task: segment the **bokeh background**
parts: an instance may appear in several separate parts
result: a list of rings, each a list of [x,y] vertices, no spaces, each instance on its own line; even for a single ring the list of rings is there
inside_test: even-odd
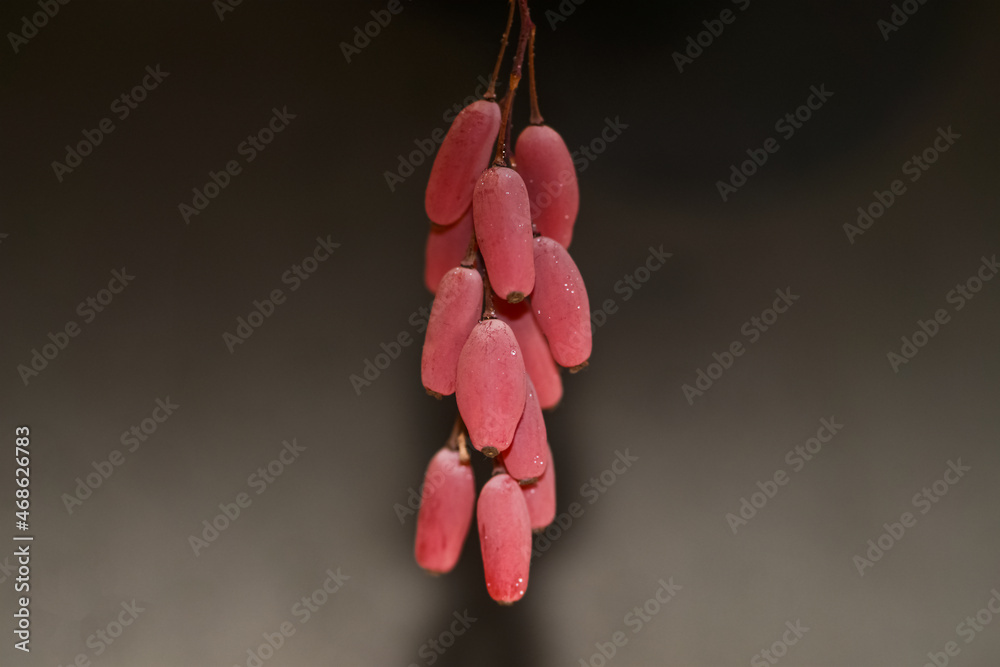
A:
[[[988,2],[901,4],[916,12],[886,39],[879,25],[895,11],[891,2],[533,2],[541,110],[574,151],[598,138],[609,119],[624,128],[579,174],[582,204],[571,251],[587,281],[592,308],[615,307],[595,333],[591,366],[566,380],[564,403],[546,419],[557,464],[560,513],[579,502],[584,511],[537,546],[528,595],[514,607],[500,608],[486,594],[474,531],[456,571],[433,580],[412,562],[413,516],[401,511],[450,427],[455,403],[429,400],[419,384],[420,310],[431,303],[422,281],[425,162],[391,190],[384,175],[439,128],[492,68],[507,4],[410,1],[348,62],[341,48],[387,3],[371,2],[221,2],[69,2],[15,52],[10,35],[40,9],[36,1],[8,0],[0,7],[3,159],[0,163],[0,402],[2,541],[13,536],[14,427],[31,427],[32,651],[13,650],[13,541],[0,558],[1,664],[134,666],[285,665],[788,665],[849,666],[996,665],[1000,659],[1000,621],[986,605],[1000,585],[1000,387],[1000,280],[988,281],[960,311],[946,297],[998,252],[998,5]],[[772,303],[779,288],[800,298],[703,393],[689,402],[682,391]],[[185,222],[177,207],[234,158],[244,169],[200,214]],[[725,202],[715,185],[770,136],[781,148]],[[941,307],[952,317],[910,362],[894,370],[886,357]],[[222,337],[277,287],[288,299],[232,353]],[[853,244],[843,228],[898,178],[907,191]],[[116,128],[60,182],[51,165],[107,116]],[[735,535],[726,517],[781,469],[789,480]],[[908,510],[917,520],[862,576],[853,560]],[[38,375],[23,381],[18,369],[72,320],[82,329]],[[237,147],[285,107],[296,118],[249,164]],[[242,492],[252,503],[197,555],[189,540]],[[802,470],[793,470],[785,454],[815,435],[823,417],[844,426]],[[948,127],[961,137],[914,183],[901,169]],[[319,236],[340,247],[294,292],[281,275],[312,252]],[[775,131],[776,121],[806,102],[812,85],[834,93],[788,140]],[[673,57],[726,8],[735,19],[681,72]],[[76,309],[123,267],[135,279],[88,323]],[[360,393],[349,380],[403,332],[414,340]],[[170,74],[122,121],[110,106],[156,66]],[[924,515],[912,500],[958,460],[970,469]],[[134,452],[122,445],[122,434],[151,416],[159,398],[179,405]],[[67,509],[66,496],[116,449],[124,459],[86,500]],[[305,449],[263,488],[249,479],[292,440]],[[621,282],[645,264],[652,246],[672,256],[630,295]],[[323,586],[330,570],[343,585],[303,621],[301,600]],[[284,623],[296,631],[264,660],[250,656]],[[667,604],[652,603],[662,580],[682,587]],[[142,612],[123,630],[114,623],[132,601]],[[619,451],[638,459],[622,474],[610,472]],[[526,122],[527,95],[520,95],[516,123]]]

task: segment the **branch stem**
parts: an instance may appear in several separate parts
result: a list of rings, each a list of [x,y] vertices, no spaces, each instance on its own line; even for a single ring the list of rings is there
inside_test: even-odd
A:
[[[530,121],[532,125],[540,125],[544,123],[544,119],[539,110],[536,86],[536,81],[534,61],[535,51],[535,27],[532,26],[530,38],[529,53],[529,87],[531,111],[531,116]]]
[[[494,67],[487,92],[482,96],[487,100],[491,100],[495,99],[495,87],[504,56],[507,48],[509,35],[513,19],[515,6],[514,4],[515,0],[509,0],[510,6],[505,30],[501,40],[501,48]]]
[[[518,44],[510,76],[508,89],[502,102],[501,130],[498,136],[497,147],[493,162],[494,166],[507,166],[512,118],[511,113],[517,88],[522,77],[522,67],[527,46],[535,27],[531,20],[527,0],[518,0],[520,11],[519,17],[520,19]]]

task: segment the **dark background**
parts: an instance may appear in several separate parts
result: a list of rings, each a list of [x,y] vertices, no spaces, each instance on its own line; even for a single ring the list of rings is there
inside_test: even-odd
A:
[[[627,639],[609,665],[747,665],[797,621],[810,629],[780,660],[781,665],[920,666],[952,640],[961,649],[950,665],[995,665],[1000,658],[1000,618],[966,641],[956,626],[983,608],[1000,581],[999,348],[1000,284],[993,280],[957,313],[945,296],[1000,249],[998,226],[998,7],[993,3],[928,1],[885,41],[876,23],[892,14],[891,2],[752,2],[745,11],[723,0],[681,4],[584,2],[553,27],[554,2],[534,2],[541,111],[574,150],[598,137],[608,118],[628,126],[579,176],[582,206],[571,251],[586,279],[593,310],[613,298],[618,308],[596,332],[591,366],[566,380],[564,403],[546,419],[558,469],[560,513],[579,501],[585,509],[533,565],[528,595],[512,608],[497,607],[486,595],[474,526],[457,571],[439,580],[424,576],[412,560],[413,518],[396,516],[450,427],[455,404],[427,399],[418,379],[421,339],[409,317],[431,301],[422,283],[426,162],[391,192],[384,178],[492,69],[506,3],[411,2],[348,64],[339,48],[386,3],[244,1],[220,20],[211,2],[77,2],[69,2],[15,54],[6,38],[0,48],[3,154],[0,185],[0,429],[3,541],[13,534],[13,430],[24,423],[32,430],[32,653],[14,651],[10,629],[0,632],[2,665],[68,665],[82,652],[96,665],[247,665],[247,652],[289,620],[297,630],[265,665],[549,665],[602,664],[596,646],[623,630]],[[237,146],[285,105],[297,118],[187,225],[177,208],[237,154]],[[319,235],[341,247],[233,354],[221,339],[314,248]],[[962,136],[866,233],[849,243],[843,228],[901,173],[902,164],[931,144],[941,126]],[[831,416],[845,428],[734,536],[725,519],[802,444]],[[769,305],[780,287],[801,298],[691,406],[681,391]],[[17,371],[96,294],[122,266],[136,279],[26,386]],[[771,135],[781,149],[725,203],[714,185]],[[108,115],[117,128],[60,183],[50,164]],[[885,357],[940,307],[952,319],[897,373]],[[852,559],[908,510],[918,522],[862,577]],[[188,538],[243,491],[253,503],[197,557]],[[737,18],[681,74],[671,56],[729,6]],[[791,139],[778,136],[773,124],[822,84],[834,95]],[[180,406],[135,453],[125,452],[118,438],[167,397]],[[924,516],[910,500],[958,458],[972,469]],[[116,448],[125,461],[70,515],[62,498]],[[416,338],[359,396],[349,380],[403,331]],[[246,481],[292,438],[307,449],[259,496]],[[337,568],[351,579],[304,625],[290,610]],[[124,121],[108,107],[158,63],[169,75]],[[145,610],[99,657],[86,641],[133,599]],[[660,246],[674,256],[626,301],[614,286]],[[683,589],[636,634],[625,618],[670,578]],[[582,489],[626,450],[640,460],[592,503]],[[465,611],[478,620],[441,656],[420,648]],[[0,32],[17,31],[36,3],[3,2]],[[0,569],[0,611],[12,627],[13,576]],[[527,94],[518,97],[517,128],[527,120]]]

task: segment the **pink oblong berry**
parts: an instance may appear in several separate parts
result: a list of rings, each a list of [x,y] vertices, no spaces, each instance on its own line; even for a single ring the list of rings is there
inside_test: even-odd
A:
[[[457,562],[470,526],[475,502],[475,483],[471,465],[460,461],[458,452],[444,446],[431,460],[426,471],[417,521],[415,545],[415,557],[419,566],[430,572],[439,574],[451,571]]]
[[[421,360],[421,374],[424,387],[430,392],[440,396],[451,395],[455,390],[459,356],[469,335],[481,317],[483,301],[483,281],[478,271],[472,268],[456,267],[445,274],[440,283],[434,300],[428,322]]]
[[[562,245],[547,237],[541,236],[534,239],[534,252],[536,272],[536,282],[531,303],[537,322],[547,338],[554,360],[561,366],[575,368],[585,365],[591,354],[592,346],[589,300],[581,274],[569,254]]]
[[[572,238],[573,229],[579,208],[579,191],[576,172],[571,154],[560,134],[547,125],[530,125],[521,132],[516,143],[517,172],[522,176],[529,195],[531,216],[539,233],[549,237],[568,248]]]
[[[425,265],[424,276],[425,284],[431,293],[435,293],[442,278],[449,270],[460,265],[466,254],[469,247],[473,232],[472,212],[471,207],[457,224],[446,226],[431,224],[425,248]]]
[[[474,447],[488,456],[494,456],[509,447],[524,408],[526,393],[526,376],[521,350],[510,327],[498,319],[487,319],[478,323],[469,335],[459,357],[456,385],[456,397],[458,408]]]
[[[529,376],[527,380],[527,392],[524,410],[513,437],[510,447],[502,453],[503,463],[509,475],[519,481],[535,481],[544,474],[548,465],[548,457],[547,435],[544,419],[535,388]]]
[[[514,332],[522,351],[526,370],[537,390],[538,401],[542,409],[553,409],[561,400],[563,393],[563,386],[559,368],[553,359],[548,343],[533,314],[529,305],[525,302],[510,304],[502,300],[495,300],[494,305],[498,318],[507,323]]]
[[[515,170],[505,167],[492,167],[484,172],[477,183],[473,196],[473,213],[476,238],[486,266],[492,290],[506,300],[512,302],[520,301],[533,290],[535,278],[535,271],[532,249],[532,230],[528,197],[523,181]]]
[[[478,524],[486,585],[490,596],[500,604],[512,604],[523,597],[528,585],[531,551],[531,523],[525,498],[517,482],[507,474],[500,474],[491,478],[482,488],[477,505]]]
[[[551,451],[546,443],[547,454],[549,463],[545,472],[539,480],[532,484],[521,487],[529,512],[532,530],[536,532],[543,530],[554,520],[556,512],[556,492],[555,467],[551,459]]]
[[[469,207],[476,182],[481,172],[488,167],[500,127],[501,115],[498,103],[483,100],[479,100],[462,109],[451,125],[435,157],[425,194],[425,207],[428,218],[438,225],[450,225],[458,221]]]

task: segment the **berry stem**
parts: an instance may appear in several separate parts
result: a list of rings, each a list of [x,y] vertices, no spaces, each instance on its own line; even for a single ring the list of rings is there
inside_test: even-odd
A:
[[[496,313],[493,301],[493,291],[490,284],[488,274],[484,269],[482,272],[484,295],[482,319],[496,319]]]
[[[451,450],[459,452],[459,458],[462,463],[469,463],[470,459],[467,447],[467,433],[465,425],[459,412],[457,414],[451,432],[445,445]]]
[[[500,132],[498,134],[497,148],[494,157],[493,166],[507,166],[506,151],[510,114],[510,112],[518,79],[516,79],[512,73],[511,78],[511,86],[506,93],[500,104],[502,112]]]
[[[501,131],[498,136],[497,148],[494,159],[494,166],[507,166],[507,150],[511,128],[512,119],[511,112],[517,88],[521,80],[522,66],[530,36],[534,29],[534,25],[531,20],[527,0],[518,0],[520,11],[519,17],[520,19],[518,44],[510,77],[508,89],[502,101]]]
[[[529,87],[531,111],[530,123],[533,125],[540,125],[544,123],[544,119],[539,110],[536,86],[535,68],[534,63],[535,50],[534,46],[535,42],[535,28],[533,24],[531,31],[529,49]]]
[[[459,450],[459,459],[461,463],[466,464],[470,463],[471,459],[467,446],[467,432],[464,426],[464,421],[462,424],[462,428],[457,437],[457,441]],[[457,417],[461,422],[461,416]]]
[[[507,148],[507,156],[510,168],[516,168],[516,156],[510,148],[512,145],[511,141],[512,137],[512,123],[509,119],[504,128],[504,137],[505,145]]]
[[[508,39],[513,19],[515,5],[513,0],[509,0],[510,6],[505,30],[501,40],[501,48],[494,67],[487,92],[482,96],[487,100],[492,100],[496,98],[495,87],[504,56],[508,45]]]
[[[467,268],[474,268],[478,252],[478,247],[476,233],[474,230],[471,236],[466,255],[461,262],[461,266]]]

